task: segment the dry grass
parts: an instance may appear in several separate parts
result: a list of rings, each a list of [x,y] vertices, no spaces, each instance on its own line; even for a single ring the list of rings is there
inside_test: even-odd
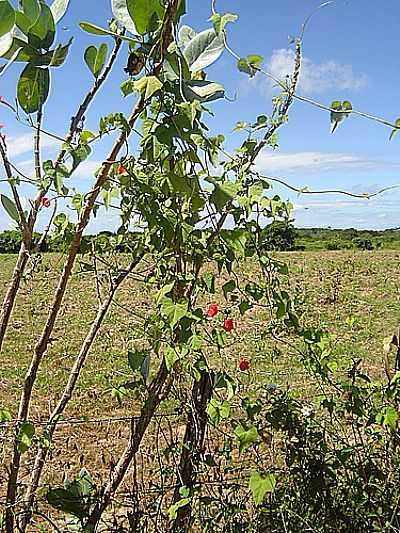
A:
[[[290,291],[298,296],[310,323],[323,326],[336,335],[335,352],[339,361],[344,362],[357,357],[376,376],[382,376],[382,340],[398,328],[400,309],[400,252],[393,251],[367,252],[342,251],[313,253],[309,252],[280,254],[290,265]],[[138,282],[130,280],[119,293],[116,304],[107,318],[88,359],[75,396],[65,415],[67,419],[79,419],[83,423],[62,426],[56,435],[54,450],[46,475],[46,482],[59,482],[82,465],[87,465],[99,481],[107,477],[109,469],[125,444],[129,429],[126,422],[99,422],[104,419],[135,414],[138,408],[134,398],[126,399],[122,407],[110,397],[109,386],[122,383],[128,379],[127,351],[140,343],[143,335],[140,315],[145,313],[147,306],[145,294]],[[24,281],[10,326],[1,360],[0,389],[0,408],[7,408],[15,415],[21,381],[35,341],[45,320],[62,262],[61,256],[47,255],[38,271]],[[97,309],[96,287],[90,274],[76,272],[71,281],[54,333],[50,350],[46,355],[36,384],[31,416],[37,422],[44,421],[63,386],[70,367]],[[215,361],[218,366],[235,366],[241,354],[251,359],[251,370],[248,375],[239,376],[247,383],[271,382],[300,389],[313,395],[312,383],[303,371],[294,351],[284,346],[277,345],[265,334],[267,317],[264,311],[250,313],[238,321],[232,337],[233,342],[221,361]],[[161,426],[156,421],[149,430],[138,469],[150,488],[152,468],[156,468],[163,442],[180,441],[184,428],[181,422],[172,419]],[[11,274],[15,257],[0,255],[1,297]],[[251,263],[242,267],[242,276],[252,278],[256,274]],[[0,434],[0,451],[7,439],[9,429]],[[163,410],[170,411],[173,406],[166,404]],[[25,467],[29,468],[29,456]]]

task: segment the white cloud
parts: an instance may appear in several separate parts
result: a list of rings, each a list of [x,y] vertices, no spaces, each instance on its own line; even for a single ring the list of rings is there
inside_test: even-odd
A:
[[[88,160],[81,163],[72,175],[72,178],[79,178],[83,179],[88,178],[92,178],[97,170],[101,167],[102,161],[92,160]]]
[[[22,155],[33,151],[33,134],[28,133],[28,134],[21,135],[14,137],[11,136],[6,138],[7,143],[8,151],[10,158],[16,158]],[[61,144],[61,142],[49,136],[43,135],[41,138],[41,148],[44,149],[59,147]]]
[[[307,173],[314,172],[344,170],[360,171],[387,168],[395,168],[399,166],[400,162],[378,161],[359,154],[335,152],[317,152],[269,153],[265,151],[260,154],[257,165],[258,170],[271,173],[307,171]]]
[[[319,93],[334,89],[339,90],[359,90],[363,88],[367,85],[367,77],[363,74],[358,74],[354,73],[352,66],[339,63],[333,60],[325,61],[321,63],[314,63],[309,57],[303,57],[299,81],[299,89],[306,94]],[[273,53],[266,70],[281,81],[287,76],[292,74],[294,65],[295,54],[293,50],[289,49],[276,49]],[[269,92],[273,84],[269,79],[266,87]],[[259,76],[257,84],[261,78]]]

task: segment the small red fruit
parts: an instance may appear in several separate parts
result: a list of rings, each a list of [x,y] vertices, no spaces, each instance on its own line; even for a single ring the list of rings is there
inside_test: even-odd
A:
[[[117,171],[118,175],[122,175],[127,173],[126,169],[123,165],[119,165]]]
[[[215,304],[210,304],[207,311],[207,316],[210,318],[214,317],[218,312],[218,306]]]
[[[239,365],[239,370],[242,372],[249,370],[250,366],[250,362],[248,360],[244,358],[240,358]]]
[[[50,207],[50,201],[47,197],[43,197],[41,200],[41,202],[42,206],[47,208]]]
[[[223,325],[223,329],[228,332],[232,331],[234,328],[234,324],[233,319],[225,319]]]

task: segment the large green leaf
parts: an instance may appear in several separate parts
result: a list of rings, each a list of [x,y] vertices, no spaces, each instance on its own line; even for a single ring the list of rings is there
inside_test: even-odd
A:
[[[269,473],[262,476],[257,472],[253,473],[249,481],[249,487],[251,491],[254,501],[257,506],[261,504],[266,494],[274,491],[276,484],[276,480],[274,475]]]
[[[19,79],[17,89],[17,95],[18,103],[27,114],[35,113],[45,102],[48,96],[50,84],[50,78],[48,69],[36,67],[28,64],[23,71]]]
[[[31,28],[35,25],[39,17],[41,12],[41,8],[39,0],[21,0],[22,11],[16,11],[16,23],[19,29],[25,34],[27,34]]]
[[[146,99],[150,98],[153,94],[162,88],[162,84],[159,79],[155,76],[144,76],[134,83],[134,89],[140,92],[145,94]]]
[[[145,350],[136,350],[134,351],[128,351],[128,363],[130,367],[133,372],[140,372],[141,376],[146,384],[148,378],[150,366],[150,355],[149,351]]]
[[[68,514],[78,517],[80,519],[84,519],[86,514],[85,506],[82,500],[69,490],[62,488],[56,488],[48,491],[46,495],[47,500],[50,505],[56,509]]]
[[[113,14],[116,20],[122,24],[126,29],[132,33],[136,33],[135,26],[131,17],[128,10],[127,4],[127,0],[111,0]]]
[[[2,194],[0,194],[0,199],[1,203],[5,210],[12,220],[19,222],[20,217],[19,216],[18,211],[14,202],[6,196]]]
[[[153,24],[154,19],[162,19],[165,13],[165,9],[162,3],[158,0],[126,0],[128,11],[132,20],[133,20],[136,30],[140,34],[144,34],[156,28]]]
[[[41,1],[40,6],[41,9],[40,14],[35,24],[30,28],[28,36],[29,44],[36,48],[40,48],[49,49],[52,44],[53,44],[55,36],[55,22],[51,10],[45,3]]]
[[[17,438],[18,442],[18,449],[21,453],[25,453],[29,449],[32,444],[32,440],[35,433],[35,428],[33,424],[29,422],[23,422],[20,427]]]
[[[102,69],[104,65],[108,51],[108,47],[106,43],[102,43],[98,49],[94,46],[89,46],[86,50],[84,56],[85,61],[90,70],[95,77],[97,77]]]
[[[161,306],[161,313],[165,316],[172,328],[185,316],[187,315],[188,311],[188,302],[180,303],[174,303],[170,298],[165,298]]]
[[[201,71],[216,61],[222,53],[224,49],[224,42],[222,34],[218,35],[217,34],[214,29],[208,29],[198,34],[189,42],[184,51],[184,55],[192,72]]]
[[[241,453],[247,449],[250,446],[258,441],[258,432],[255,426],[252,426],[247,430],[241,423],[236,427],[234,432],[239,441],[239,452]]]
[[[233,200],[238,192],[240,187],[239,184],[235,183],[231,181],[222,182],[218,182],[215,178],[210,177],[206,180],[214,184],[215,188],[210,198],[211,201],[215,206],[219,212],[224,208],[226,204]]]
[[[70,0],[54,0],[54,1],[50,8],[54,19],[55,23],[59,22],[63,17],[67,11]]]
[[[0,36],[4,35],[11,31],[15,23],[15,18],[16,18],[14,9],[8,1],[9,0],[0,0]]]

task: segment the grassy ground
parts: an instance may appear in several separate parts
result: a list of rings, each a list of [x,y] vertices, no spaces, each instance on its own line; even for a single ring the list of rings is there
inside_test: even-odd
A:
[[[383,374],[382,350],[384,338],[394,333],[400,321],[400,251],[339,251],[335,252],[300,252],[279,254],[280,258],[288,262],[290,269],[290,290],[298,296],[310,323],[323,326],[336,335],[335,352],[339,362],[347,362],[353,358],[362,359],[365,367],[377,377]],[[130,280],[123,288],[104,324],[85,367],[76,394],[67,411],[66,418],[77,418],[84,421],[88,415],[92,420],[129,415],[138,411],[134,399],[127,399],[121,408],[111,397],[109,389],[128,380],[127,351],[141,343],[142,329],[140,317],[147,310],[146,294],[138,282]],[[1,359],[0,384],[0,409],[6,407],[15,415],[20,385],[36,339],[45,321],[52,294],[62,266],[62,256],[48,254],[34,276],[27,276],[20,291],[19,300],[12,318]],[[31,417],[37,421],[44,420],[63,387],[67,374],[97,309],[97,293],[91,275],[78,270],[71,281],[53,336],[51,348],[45,357],[35,389]],[[217,364],[224,366],[236,366],[240,356],[247,356],[251,361],[251,371],[241,378],[252,383],[263,381],[298,388],[311,396],[315,393],[292,349],[274,343],[266,336],[267,314],[261,311],[250,313],[237,322],[232,345]],[[61,478],[85,463],[101,477],[107,476],[107,470],[123,445],[129,429],[124,422],[111,425],[107,422],[88,423],[63,427],[57,435],[57,453],[52,457],[48,481]],[[0,255],[0,298],[4,294],[16,257]],[[145,447],[141,472],[155,460],[154,449]],[[149,437],[162,446],[163,430],[156,424],[150,430]],[[255,274],[252,264],[244,264],[242,270],[243,277],[253,278]],[[179,422],[173,426],[174,437],[179,441],[184,431],[183,423]]]
[[[339,251],[333,252],[305,253],[301,252],[280,254],[290,265],[291,290],[301,298],[309,321],[316,325],[322,325],[337,336],[336,351],[340,359],[362,358],[370,369],[382,370],[382,340],[393,333],[398,326],[400,311],[400,252],[394,251],[365,252]],[[78,416],[82,408],[86,410],[89,402],[93,416],[118,409],[107,390],[111,385],[123,382],[128,373],[126,358],[127,350],[141,342],[141,307],[146,305],[140,285],[130,280],[122,289],[99,335],[81,379],[78,399],[73,402],[69,415]],[[23,283],[18,304],[13,315],[2,355],[0,382],[0,403],[12,409],[16,406],[19,387],[36,339],[45,319],[62,262],[60,256],[47,255],[39,271]],[[72,280],[54,332],[52,346],[45,358],[37,384],[33,410],[39,412],[44,402],[49,403],[62,388],[66,374],[77,352],[97,309],[96,289],[90,275],[76,273]],[[292,376],[299,367],[290,351],[283,348],[279,356],[264,333],[266,314],[250,313],[237,323],[234,347],[226,353],[226,364],[235,364],[240,354],[251,358],[254,380],[258,373],[270,372],[277,383],[292,382]],[[1,298],[11,275],[15,257],[0,255]],[[254,275],[251,265],[244,265],[242,274],[249,277]]]

